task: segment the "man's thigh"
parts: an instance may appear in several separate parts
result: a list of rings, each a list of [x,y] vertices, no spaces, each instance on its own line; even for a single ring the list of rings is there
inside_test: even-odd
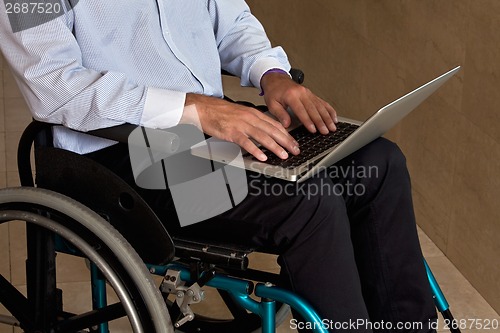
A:
[[[191,226],[179,229],[180,233],[212,238],[216,240],[225,241],[230,240],[249,245],[264,248],[272,248],[274,253],[282,253],[300,233],[319,224],[326,219],[334,223],[338,221],[348,221],[343,197],[335,195],[332,190],[334,186],[333,182],[327,178],[315,177],[303,183],[290,182],[270,177],[248,173],[248,195],[242,202],[232,209],[218,216]]]
[[[387,166],[387,160],[399,157],[396,146],[385,139],[379,139],[361,149],[323,172],[302,183],[290,182],[250,172],[247,172],[248,196],[234,208],[218,216],[187,227],[180,227],[172,198],[168,190],[149,190],[138,187],[135,183],[126,145],[119,144],[88,155],[116,173],[136,190],[152,208],[162,221],[170,233],[223,241],[231,241],[256,246],[268,247],[287,246],[285,240],[293,239],[307,225],[327,216],[333,220],[346,220],[346,202],[361,191],[360,184],[366,185],[367,181],[359,178],[371,176],[379,177],[380,168]],[[355,171],[366,170],[361,175]]]

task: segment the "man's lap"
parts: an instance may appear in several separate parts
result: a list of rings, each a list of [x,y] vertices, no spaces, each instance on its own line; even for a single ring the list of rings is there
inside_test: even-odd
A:
[[[388,140],[381,138],[371,143],[305,182],[299,184],[249,172],[247,174],[249,192],[246,198],[234,208],[218,216],[191,226],[180,228],[172,199],[168,190],[148,190],[138,187],[135,183],[131,168],[126,145],[119,144],[88,155],[112,170],[130,184],[148,203],[161,219],[172,234],[186,234],[219,240],[235,240],[253,245],[266,246],[277,242],[276,236],[285,223],[287,232],[298,233],[303,226],[303,221],[310,219],[322,211],[329,211],[333,208],[344,212],[346,203],[350,201],[352,197],[365,196],[370,188],[369,183],[380,181],[380,177],[391,160],[404,160],[397,146]]]

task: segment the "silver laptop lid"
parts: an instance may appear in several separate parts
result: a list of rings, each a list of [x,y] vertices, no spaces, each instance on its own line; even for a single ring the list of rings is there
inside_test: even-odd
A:
[[[367,120],[355,131],[306,173],[300,177],[299,182],[306,180],[322,169],[335,163],[379,137],[385,133],[426,99],[433,93],[452,76],[459,71],[460,66],[451,70],[385,106],[378,111]]]

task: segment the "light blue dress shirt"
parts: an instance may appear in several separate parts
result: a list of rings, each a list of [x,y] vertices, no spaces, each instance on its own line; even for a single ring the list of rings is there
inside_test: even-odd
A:
[[[71,9],[63,4],[64,14],[41,25],[13,33],[6,11],[0,11],[0,47],[35,118],[42,121],[61,124],[69,128],[85,131],[127,123],[138,124],[153,128],[167,128],[176,125],[181,117],[187,92],[223,97],[221,68],[241,77],[241,84],[259,87],[262,74],[271,68],[290,69],[286,55],[280,47],[272,47],[262,27],[243,0],[81,0]],[[86,153],[110,146],[113,142],[60,128],[54,132],[54,145],[80,153]]]

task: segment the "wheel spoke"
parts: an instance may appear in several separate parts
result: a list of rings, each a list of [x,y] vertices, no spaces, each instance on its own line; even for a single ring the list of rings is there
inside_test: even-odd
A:
[[[125,316],[126,313],[121,303],[115,303],[115,304],[96,310],[91,311],[78,315],[70,317],[63,321],[59,322],[55,325],[55,332],[72,332],[95,326],[101,323],[111,321]]]
[[[26,298],[10,283],[0,274],[0,298],[1,302],[14,317],[21,323],[23,328],[27,330],[34,329],[34,322],[32,312],[29,307],[29,304]]]

